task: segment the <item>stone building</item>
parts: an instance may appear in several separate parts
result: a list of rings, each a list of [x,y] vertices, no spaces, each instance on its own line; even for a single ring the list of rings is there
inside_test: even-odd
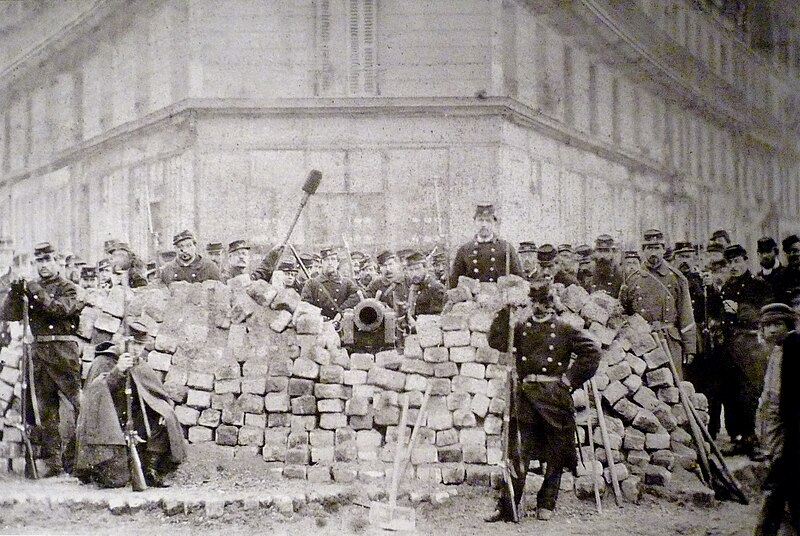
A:
[[[454,245],[469,235],[473,203],[487,199],[501,205],[502,233],[514,240],[584,242],[605,231],[633,245],[644,227],[661,226],[672,240],[705,237],[723,226],[751,248],[762,233],[781,235],[799,229],[800,180],[797,103],[800,92],[799,8],[795,2],[738,2],[717,0],[151,0],[25,0],[0,4],[0,226],[26,248],[44,238],[95,261],[106,237],[127,238],[140,252],[169,247],[172,234],[185,227],[196,229],[202,241],[225,241],[244,236],[265,244],[281,238],[300,200],[300,187],[310,168],[323,170],[323,185],[306,209],[293,240],[303,246],[348,242],[357,247]]]

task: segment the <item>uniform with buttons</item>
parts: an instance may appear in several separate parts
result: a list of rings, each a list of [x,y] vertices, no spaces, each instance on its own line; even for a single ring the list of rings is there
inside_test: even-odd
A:
[[[495,237],[487,241],[480,241],[476,238],[459,247],[454,260],[449,280],[449,288],[456,288],[459,276],[465,276],[484,282],[496,282],[499,276],[506,275],[506,253],[510,252],[510,273],[523,277],[525,276],[517,251],[510,243],[502,239]]]
[[[187,265],[182,265],[177,258],[163,266],[161,270],[161,280],[166,286],[173,282],[182,281],[193,283],[199,283],[208,280],[222,280],[221,273],[218,265],[212,261],[197,255],[193,261]]]
[[[300,297],[305,301],[321,308],[323,316],[329,319],[334,318],[340,310],[352,308],[359,303],[360,299],[357,293],[359,289],[358,285],[352,280],[348,278],[344,278],[337,274],[330,276],[321,274],[316,277],[307,281],[304,286]],[[323,286],[327,291],[327,295],[323,289]],[[332,303],[331,297],[336,303]]]

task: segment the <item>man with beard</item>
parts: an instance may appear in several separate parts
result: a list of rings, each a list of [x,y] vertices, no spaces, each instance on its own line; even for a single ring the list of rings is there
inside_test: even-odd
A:
[[[228,246],[228,268],[226,274],[226,279],[231,279],[245,274],[249,274],[248,270],[250,259],[250,247],[245,239],[231,241]]]
[[[730,453],[754,456],[757,444],[755,433],[755,417],[759,395],[762,389],[767,358],[758,336],[758,321],[760,308],[774,300],[768,284],[752,275],[749,268],[747,252],[740,244],[727,247],[724,255],[728,262],[730,278],[722,288],[721,296],[724,310],[723,332],[725,341],[721,374],[724,384],[722,402],[725,408],[725,425],[732,442]]]
[[[129,462],[124,434],[128,418],[126,383],[130,377],[132,418],[137,436],[141,441],[137,446],[146,483],[151,487],[169,487],[163,478],[173,471],[187,456],[187,448],[180,423],[173,409],[173,404],[158,375],[147,362],[147,356],[154,343],[143,323],[134,321],[130,326],[132,338],[129,344],[129,353],[121,351],[113,342],[105,342],[95,346],[95,358],[88,372],[83,395],[84,407],[78,421],[77,432],[78,443],[75,474],[83,483],[95,482],[102,487],[112,488],[125,486],[130,479]]]
[[[413,328],[415,316],[422,315],[436,315],[441,313],[445,302],[445,289],[427,270],[425,263],[425,256],[419,252],[414,252],[406,258],[408,282],[409,286],[407,305],[407,317],[409,325]]]
[[[800,238],[796,233],[785,238],[782,242],[782,248],[787,260],[787,266],[773,279],[773,285],[776,301],[787,304],[791,307],[794,306],[795,302],[800,295]]]
[[[696,351],[696,328],[687,280],[679,271],[671,267],[663,258],[665,247],[663,234],[657,229],[645,230],[642,248],[646,261],[638,272],[634,273],[627,279],[620,292],[620,301],[626,313],[630,315],[638,313],[655,328],[663,332],[672,354],[679,377],[683,378],[683,363],[691,363]]]
[[[367,297],[376,299],[386,304],[386,306],[395,311],[398,315],[402,314],[399,309],[401,304],[404,304],[408,293],[408,287],[404,270],[396,254],[390,251],[383,251],[378,254],[378,264],[380,267],[380,276],[370,283],[366,293]]]
[[[615,262],[616,254],[616,247],[613,239],[610,235],[602,234],[596,238],[594,254],[594,258],[595,264],[592,276],[589,280],[586,288],[591,293],[602,290],[611,296],[615,298],[619,296],[619,292],[624,280],[623,274]]]
[[[473,219],[476,231],[474,239],[460,246],[455,257],[449,279],[449,288],[455,288],[458,284],[458,278],[462,276],[469,277],[484,282],[496,282],[498,277],[511,274],[525,276],[516,250],[509,242],[497,237],[498,220],[494,206],[490,204],[478,204]],[[506,269],[507,263],[510,268]]]
[[[592,248],[587,244],[581,244],[575,249],[575,253],[578,263],[578,267],[576,276],[581,286],[585,288],[588,288],[594,269],[592,256],[593,252]]]
[[[586,333],[563,322],[555,316],[552,291],[549,278],[541,276],[530,283],[529,304],[513,311],[508,307],[501,310],[493,320],[488,337],[489,346],[502,352],[508,351],[510,323],[514,325],[514,338],[513,365],[517,371],[518,381],[508,433],[510,460],[514,497],[509,496],[504,486],[495,512],[486,518],[486,522],[513,521],[511,500],[518,506],[523,495],[530,459],[536,459],[546,465],[543,484],[537,494],[537,517],[541,520],[549,520],[553,514],[564,469],[575,469],[577,462],[575,443],[576,427],[572,392],[595,374],[600,362],[600,350]]]
[[[337,251],[333,248],[326,248],[321,251],[320,256],[322,263],[322,273],[306,282],[301,293],[301,298],[305,301],[320,308],[326,318],[339,321],[344,310],[352,308],[359,303],[360,299],[358,293],[359,289],[356,283],[350,279],[342,277],[339,273],[339,259]]]
[[[364,256],[360,263],[360,268],[357,281],[358,284],[362,289],[366,291],[370,284],[377,276],[377,272],[374,261],[370,255],[364,254]]]
[[[11,286],[0,309],[0,319],[8,321],[23,321],[23,308],[27,297],[30,328],[35,340],[31,346],[32,355],[33,380],[29,393],[35,394],[41,426],[33,430],[31,442],[41,446],[41,454],[47,466],[46,476],[58,475],[62,469],[71,472],[74,459],[74,437],[62,437],[60,423],[60,394],[73,406],[76,417],[79,411],[80,373],[80,354],[76,333],[80,312],[83,306],[78,297],[78,287],[60,275],[54,248],[47,242],[36,244],[34,252],[35,262],[40,280],[34,281],[16,280]],[[34,414],[31,410],[26,417],[34,425]],[[65,425],[64,430],[73,428]]]
[[[556,263],[557,269],[552,282],[562,284],[566,287],[574,284],[579,285],[577,277],[578,265],[572,246],[569,244],[560,244],[557,249]]]
[[[221,273],[217,264],[200,256],[197,251],[197,242],[192,232],[187,229],[173,236],[173,244],[177,250],[177,259],[163,266],[161,273],[161,280],[166,286],[173,282],[182,281],[193,283],[197,283],[209,280],[221,280]]]
[[[523,271],[526,279],[530,280],[534,277],[538,270],[536,257],[537,253],[537,248],[535,243],[531,241],[523,241],[525,242],[520,242],[518,252],[522,266]]]
[[[127,277],[127,284],[129,288],[137,288],[147,286],[147,280],[143,274],[144,268],[143,264],[136,255],[132,253],[130,246],[124,242],[118,242],[110,247],[109,252],[111,256],[112,271],[118,274],[122,277]]]
[[[757,252],[759,259],[760,269],[757,276],[768,283],[773,287],[783,268],[780,262],[779,255],[778,245],[772,237],[764,236],[757,241]]]

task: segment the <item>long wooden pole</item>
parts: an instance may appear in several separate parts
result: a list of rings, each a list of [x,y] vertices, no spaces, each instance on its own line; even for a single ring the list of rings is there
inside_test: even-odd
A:
[[[602,408],[601,398],[593,377],[589,381],[591,385],[597,411],[600,428],[606,454],[608,467],[612,483],[612,487],[615,497],[616,504],[621,507],[621,491],[618,479],[616,474],[613,453],[610,443],[610,438],[607,430],[605,418]]]

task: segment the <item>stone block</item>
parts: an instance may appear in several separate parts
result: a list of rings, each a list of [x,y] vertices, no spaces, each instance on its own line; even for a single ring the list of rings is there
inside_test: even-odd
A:
[[[668,364],[669,359],[665,352],[661,348],[657,348],[646,353],[642,356],[647,366],[647,370],[654,370],[659,368]]]
[[[416,465],[434,463],[438,463],[438,449],[433,445],[417,445],[411,452],[411,464]]]
[[[188,431],[188,441],[193,444],[205,442],[209,442],[213,440],[213,435],[214,431],[210,428],[205,427],[201,426],[191,426]]]
[[[412,359],[422,359],[422,347],[420,346],[418,338],[416,334],[412,334],[405,337],[403,348],[403,354],[405,358]]]
[[[245,446],[255,446],[262,447],[264,444],[264,429],[250,426],[244,426],[240,428],[238,436],[238,444]]]
[[[275,377],[287,377],[291,376],[293,363],[290,358],[281,356],[272,356],[269,363],[269,375]]]
[[[490,402],[491,402],[490,398],[482,394],[478,393],[472,397],[472,400],[470,406],[470,410],[476,415],[481,418],[485,418],[488,414]]]
[[[645,448],[645,442],[646,438],[644,433],[634,428],[626,428],[623,441],[623,448],[630,450],[636,450],[643,451]]]
[[[613,407],[614,411],[627,423],[632,423],[641,408],[626,398],[621,398]]]
[[[209,408],[211,405],[211,393],[209,392],[192,389],[188,390],[186,400],[186,405],[194,408],[201,409]]]
[[[239,428],[235,426],[225,425],[220,425],[216,430],[215,442],[219,445],[228,446],[233,446],[237,445]]]
[[[623,463],[616,463],[614,466],[614,474],[619,482],[620,482],[626,479],[630,476],[627,466]],[[612,477],[611,473],[610,468],[606,468],[603,472],[603,476],[606,483],[611,484],[612,482]]]
[[[458,366],[455,362],[447,361],[446,362],[436,363],[434,366],[434,375],[438,378],[450,378],[455,376],[459,374]]]
[[[447,348],[442,347],[438,346],[424,348],[423,355],[424,361],[431,363],[440,363],[447,362],[450,358],[450,353]]]
[[[500,357],[500,352],[493,348],[487,347],[482,347],[476,348],[474,361],[478,363],[489,364],[495,365],[499,363]]]
[[[239,394],[241,391],[241,379],[232,379],[230,380],[219,380],[215,381],[214,388],[215,393],[220,394],[232,393],[233,394]]]
[[[487,462],[487,450],[485,445],[475,444],[465,444],[462,448],[463,461],[466,463],[483,464]]]
[[[187,378],[187,385],[191,388],[207,391],[213,390],[214,384],[214,375],[210,373],[206,373],[190,371]]]
[[[237,400],[232,400],[225,403],[222,408],[221,415],[221,419],[224,424],[234,425],[239,426],[243,425],[244,419],[244,411]]]
[[[214,369],[214,379],[218,381],[222,380],[241,379],[241,368],[238,362],[234,361],[227,361],[216,365]]]
[[[651,453],[651,464],[658,465],[664,467],[671,471],[674,469],[676,460],[675,455],[669,450],[659,450]]]
[[[645,483],[650,485],[667,486],[670,482],[672,477],[672,473],[664,467],[652,464],[648,464],[644,469]]]
[[[465,362],[460,365],[460,373],[462,376],[479,379],[485,379],[485,365],[479,363],[469,362]]]
[[[460,428],[471,428],[477,426],[477,422],[475,414],[471,411],[458,409],[453,412],[453,423],[455,427]]]
[[[628,389],[629,395],[635,395],[642,386],[643,381],[640,375],[632,374],[623,380],[623,383],[626,387]]]
[[[650,433],[646,434],[646,446],[647,450],[661,450],[670,448],[670,435],[664,431],[660,433]]]
[[[667,368],[661,368],[648,372],[646,375],[645,380],[648,386],[652,388],[674,386],[674,380],[671,371]]]
[[[663,428],[668,432],[675,430],[678,426],[677,420],[673,414],[670,407],[666,404],[662,404],[653,410],[653,412]]]
[[[306,445],[293,448],[286,449],[285,460],[286,465],[308,465],[310,462],[310,448]]]
[[[316,415],[316,398],[312,396],[302,396],[300,397],[292,398],[290,402],[291,408],[291,413],[294,415]]]
[[[219,394],[213,393],[215,394],[211,394],[211,408],[216,409],[222,410],[225,405],[231,403],[235,400],[235,395],[232,393]]]
[[[472,394],[479,394],[488,395],[488,381],[464,376],[460,375],[455,377],[451,381],[451,388],[453,392],[466,392]]]
[[[631,375],[632,371],[631,366],[626,362],[624,361],[617,364],[609,367],[606,373],[608,376],[610,382],[623,381]]]
[[[421,359],[403,359],[400,365],[399,370],[402,372],[412,374],[418,374],[426,376],[430,376],[434,375],[434,364],[426,362]]]
[[[445,396],[451,392],[451,380],[447,378],[435,378],[430,380],[431,394],[435,396]]]
[[[426,425],[427,427],[437,431],[450,429],[454,427],[453,414],[445,408],[429,408],[426,421]]]
[[[624,499],[631,503],[638,504],[641,494],[641,478],[636,475],[632,475],[620,482],[620,486]]]
[[[608,433],[610,446],[612,450],[619,450],[622,445],[622,436],[613,432],[609,431]],[[594,429],[594,433],[593,437],[594,441],[597,446],[601,447],[605,446],[601,431],[599,426]],[[598,449],[598,452],[602,451],[604,449]]]
[[[343,413],[325,413],[320,415],[319,422],[319,428],[326,430],[334,430],[348,426],[348,417]]]
[[[662,427],[660,423],[653,413],[646,409],[640,408],[632,424],[634,428],[646,433],[655,433],[662,429]]]
[[[446,348],[470,346],[471,336],[469,330],[461,330],[457,331],[445,331],[443,334],[443,343]]]
[[[370,354],[359,353],[355,353],[350,355],[350,363],[351,369],[368,371],[375,363],[375,359],[374,355]]]
[[[469,346],[458,346],[454,347],[451,347],[449,353],[449,360],[455,363],[463,363],[474,362],[476,359],[476,348]]]
[[[607,327],[597,322],[592,322],[588,330],[591,336],[600,344],[604,347],[610,346],[617,334],[616,330]]]
[[[237,400],[238,406],[241,407],[244,412],[256,414],[263,414],[265,409],[264,397],[259,395],[251,394],[241,394]]]
[[[607,325],[610,315],[608,311],[593,301],[589,300],[584,304],[580,311],[580,315],[591,322],[595,322],[603,326]]]
[[[299,396],[312,395],[314,391],[314,382],[308,379],[292,378],[288,380],[287,391],[290,396]]]
[[[609,404],[613,406],[620,400],[628,394],[627,388],[619,381],[616,381],[609,384],[607,388],[602,392],[602,396],[607,400]]]
[[[571,311],[575,313],[579,313],[589,299],[589,293],[582,287],[578,285],[571,285],[565,289],[561,295],[562,304],[567,307]]]
[[[338,399],[345,400],[350,398],[352,390],[350,388],[340,384],[316,384],[314,387],[314,394],[317,398]]]
[[[651,411],[658,407],[661,403],[653,391],[646,387],[641,387],[633,396],[633,400],[642,407]]]
[[[244,423],[246,427],[247,426],[258,428],[264,430],[267,426],[267,417],[264,413],[260,414],[245,413],[245,419]]]
[[[446,314],[442,314],[440,320],[440,326],[443,331],[469,331],[469,317],[465,315],[448,313]]]
[[[374,366],[368,372],[368,378],[367,380],[369,384],[395,391],[402,391],[405,385],[406,378],[406,374]]]
[[[298,293],[292,289],[283,288],[279,290],[277,294],[270,304],[271,309],[276,310],[285,310],[293,313],[301,301]]]
[[[300,357],[295,359],[292,368],[292,376],[307,379],[314,380],[318,378],[320,370],[319,364],[309,359]]]
[[[467,288],[461,287],[458,287],[446,290],[447,302],[455,304],[458,303],[471,301],[472,297],[470,292]]]
[[[663,402],[670,405],[678,404],[680,402],[680,398],[679,389],[676,387],[666,387],[659,389],[657,395],[658,399]]]
[[[264,395],[267,391],[267,377],[246,377],[241,380],[241,389],[243,393],[259,395]]]
[[[468,326],[469,330],[473,332],[488,333],[495,316],[490,311],[478,310],[469,316],[469,324]]]
[[[630,466],[637,467],[644,467],[650,463],[650,455],[643,450],[630,450],[625,457],[625,459]]]
[[[415,374],[409,374],[406,379],[405,388],[406,391],[419,391],[421,392],[426,390],[427,386],[428,379],[424,376],[419,375]]]
[[[200,414],[198,410],[188,406],[176,406],[174,410],[179,422],[185,426],[193,426],[198,423],[198,419]]]
[[[323,316],[316,314],[302,314],[294,319],[295,329],[298,334],[311,334],[316,335],[322,333],[323,321]]]
[[[121,325],[121,320],[107,313],[103,312],[96,317],[94,325],[94,329],[103,332],[113,334],[117,332]]]
[[[443,331],[438,327],[432,327],[424,326],[421,328],[418,323],[417,330],[417,337],[420,347],[424,349],[441,346],[443,343]]]
[[[339,413],[343,412],[345,408],[345,404],[344,400],[336,399],[322,399],[317,401],[317,411],[320,413]]]
[[[366,384],[367,380],[367,370],[347,370],[343,372],[343,376],[342,383],[349,386],[360,385]]]
[[[267,420],[267,426],[271,428],[283,428],[291,426],[291,418],[293,417],[290,413],[286,412],[280,412],[276,413],[269,413]]]

